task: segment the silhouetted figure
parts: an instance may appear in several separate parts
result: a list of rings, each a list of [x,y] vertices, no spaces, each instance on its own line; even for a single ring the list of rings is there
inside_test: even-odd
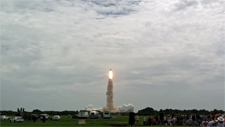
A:
[[[163,112],[160,112],[160,125],[163,125],[164,123],[164,116]]]
[[[30,122],[32,122],[32,116],[30,114],[29,117]]]
[[[196,117],[193,113],[192,118],[192,126],[195,127],[196,125]]]
[[[150,125],[151,127],[152,123],[152,119],[153,118],[149,117],[147,122],[149,126]]]
[[[43,116],[43,123],[45,123],[46,118],[47,117]]]
[[[36,122],[36,118],[33,114],[31,117],[32,117],[33,122]]]
[[[154,117],[156,118],[156,125],[160,124],[159,123],[159,117],[158,116]]]
[[[135,121],[135,113],[134,112],[130,112],[129,117],[129,123],[130,127],[132,127],[134,125]]]

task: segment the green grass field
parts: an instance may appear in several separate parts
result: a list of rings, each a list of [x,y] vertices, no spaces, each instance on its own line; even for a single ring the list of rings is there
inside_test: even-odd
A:
[[[31,122],[27,120],[26,120],[22,123],[10,123],[9,120],[7,120],[1,121],[1,126],[9,127],[18,126],[25,126],[34,127],[43,126],[60,127],[64,127],[81,126],[90,126],[94,127],[103,126],[114,126],[112,125],[119,126],[128,126],[128,121],[129,117],[127,116],[117,116],[116,118],[106,119],[98,118],[100,119],[85,119],[86,124],[78,124],[78,120],[80,120],[81,119],[76,119],[68,118],[68,116],[61,116],[61,117],[60,121],[53,121],[47,120],[44,124],[43,122],[39,120],[35,122]],[[139,119],[140,119],[139,123],[135,123],[134,127],[142,126],[142,121],[144,116],[140,116]],[[164,127],[169,127],[167,126],[161,126]],[[158,126],[153,126],[156,127],[160,127]],[[175,126],[178,127],[180,126]]]

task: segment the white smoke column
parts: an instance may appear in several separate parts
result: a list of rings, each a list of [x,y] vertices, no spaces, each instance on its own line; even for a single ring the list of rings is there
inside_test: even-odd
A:
[[[117,111],[117,107],[114,106],[113,97],[113,83],[112,78],[113,80],[113,74],[111,68],[109,74],[109,79],[107,89],[106,96],[107,94],[107,102],[106,107],[102,110],[106,111],[115,112]]]

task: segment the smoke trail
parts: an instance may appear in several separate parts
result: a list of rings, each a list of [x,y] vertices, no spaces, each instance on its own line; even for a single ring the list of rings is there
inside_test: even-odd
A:
[[[102,110],[106,111],[115,112],[117,111],[117,107],[114,106],[113,97],[113,83],[111,78],[109,78],[107,89],[106,96],[107,94],[107,102],[106,107]]]

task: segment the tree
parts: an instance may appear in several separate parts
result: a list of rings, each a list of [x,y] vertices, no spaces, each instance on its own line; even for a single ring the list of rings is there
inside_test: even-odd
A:
[[[158,114],[158,111],[154,110],[152,107],[148,107],[146,108],[138,111],[139,116],[140,115],[153,115],[153,116]]]
[[[42,112],[42,111],[38,109],[35,109],[31,112],[34,114],[41,114]]]

